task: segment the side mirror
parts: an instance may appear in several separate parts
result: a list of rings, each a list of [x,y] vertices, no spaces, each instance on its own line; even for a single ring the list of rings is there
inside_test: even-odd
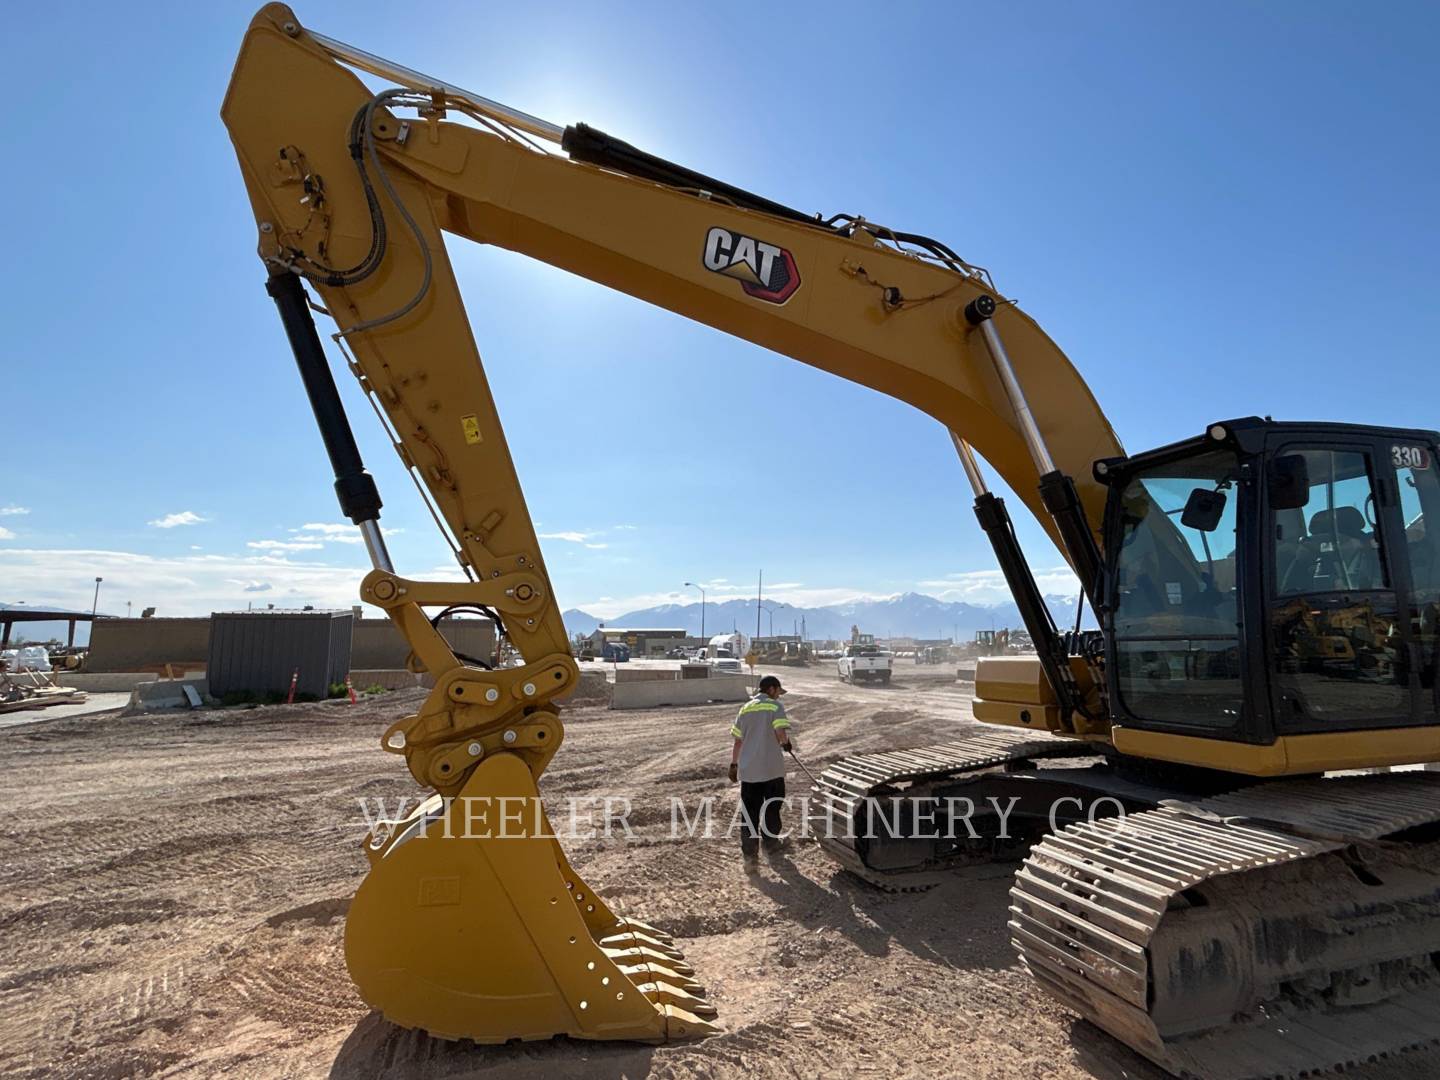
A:
[[[1206,532],[1214,531],[1218,526],[1227,504],[1227,498],[1223,492],[1202,488],[1194,488],[1191,493],[1182,512],[1181,523],[1184,527]]]
[[[1274,510],[1300,509],[1307,505],[1309,498],[1308,466],[1305,457],[1299,453],[1276,457],[1270,464],[1267,483],[1270,506]]]

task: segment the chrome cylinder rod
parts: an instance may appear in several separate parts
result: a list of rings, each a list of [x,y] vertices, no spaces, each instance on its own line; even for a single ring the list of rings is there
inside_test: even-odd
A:
[[[980,470],[972,447],[962,438],[952,430],[949,433],[959,456],[968,479],[977,498],[987,493],[988,489]]]
[[[999,334],[991,320],[986,320],[979,326],[992,356],[1008,398],[1020,424],[1022,433],[1040,475],[1046,475],[1055,471],[1055,466],[1029,406]]]
[[[1042,476],[1055,472],[1055,465],[1032,413],[1002,340],[992,321],[997,305],[992,297],[982,294],[966,306],[964,313],[966,320],[981,331],[1010,404],[1017,417],[1021,431],[1038,472]]]
[[[557,143],[561,142],[564,132],[562,127],[474,93],[440,79],[435,78],[309,29],[308,36],[336,59],[374,75],[391,80],[406,88],[421,92],[439,89],[448,97],[462,101],[480,113],[525,133]]]
[[[394,567],[389,555],[378,520],[366,520],[357,523],[374,568],[389,573],[394,573]]]

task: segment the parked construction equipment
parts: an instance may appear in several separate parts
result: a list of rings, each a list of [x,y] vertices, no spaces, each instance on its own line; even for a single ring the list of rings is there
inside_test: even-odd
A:
[[[986,531],[1038,656],[982,658],[974,714],[997,729],[944,746],[842,759],[819,778],[833,818],[858,838],[830,848],[855,873],[892,888],[977,860],[1026,859],[1015,880],[1010,933],[1028,968],[1060,1000],[1171,1071],[1221,1076],[1292,1075],[1440,1037],[1440,777],[1425,773],[1322,780],[1316,773],[1440,761],[1440,478],[1435,431],[1237,418],[1157,450],[1127,456],[1084,382],[1041,328],[946,244],[849,215],[808,215],[651,155],[584,125],[562,128],[304,29],[287,6],[269,4],[251,22],[223,108],[255,214],[259,252],[330,456],[343,511],[360,529],[374,565],[361,596],[390,613],[437,684],[420,713],[393,724],[381,741],[435,797],[368,850],[372,866],[348,913],[346,959],[363,998],[398,1023],[487,1042],[554,1035],[662,1040],[714,1031],[690,969],[658,930],[616,916],[570,867],[542,818],[523,840],[460,834],[452,796],[529,798],[563,735],[558,705],[578,672],[445,250],[443,231],[516,250],[914,404],[950,429]],[[380,498],[360,459],[314,327],[306,283],[339,327],[336,337],[446,526],[468,582],[409,580],[395,574],[378,524]],[[1037,517],[1076,571],[1102,630],[1062,635],[1053,623],[1002,502],[986,489],[981,455]],[[944,825],[952,797],[1019,799],[1012,842],[865,831],[893,794],[924,800]],[[465,663],[434,630],[425,608],[474,607],[492,618],[523,661],[495,671]],[[401,85],[375,95],[344,64]],[[1045,810],[1069,799],[1090,810],[1054,820]],[[1102,804],[1130,811],[1124,822],[1095,814]]]

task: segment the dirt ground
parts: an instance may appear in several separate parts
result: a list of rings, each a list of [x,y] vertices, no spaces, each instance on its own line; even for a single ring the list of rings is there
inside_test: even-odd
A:
[[[541,782],[552,807],[571,796],[628,795],[635,838],[567,842],[572,863],[617,909],[673,933],[719,1009],[724,1034],[695,1044],[654,1047],[569,1041],[478,1048],[396,1029],[368,1011],[352,991],[341,956],[344,911],[364,871],[358,799],[416,795],[401,759],[377,749],[384,725],[414,710],[423,693],[408,690],[361,702],[48,720],[0,733],[0,1075],[12,1077],[186,1075],[382,1077],[873,1077],[1081,1078],[1159,1080],[1161,1073],[1039,992],[1017,965],[1005,935],[1008,877],[993,870],[917,895],[884,895],[837,871],[813,844],[802,844],[748,880],[737,847],[722,838],[669,841],[669,797],[719,797],[726,821],[737,794],[724,778],[733,705],[618,713],[592,704],[566,709],[566,743]],[[813,770],[841,754],[952,739],[969,723],[969,693],[944,670],[899,663],[894,686],[870,689],[840,685],[829,666],[783,672],[801,756]],[[1415,1078],[1440,1074],[1440,1055],[1424,1053],[1349,1075]],[[809,786],[792,768],[791,791]]]

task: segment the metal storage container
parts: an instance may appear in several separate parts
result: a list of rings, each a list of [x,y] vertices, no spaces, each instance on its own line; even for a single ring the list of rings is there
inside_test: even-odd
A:
[[[218,698],[232,692],[287,694],[293,674],[298,673],[295,692],[325,699],[332,683],[343,682],[349,672],[353,616],[350,611],[315,610],[295,611],[253,611],[212,613],[207,672],[209,692]]]

